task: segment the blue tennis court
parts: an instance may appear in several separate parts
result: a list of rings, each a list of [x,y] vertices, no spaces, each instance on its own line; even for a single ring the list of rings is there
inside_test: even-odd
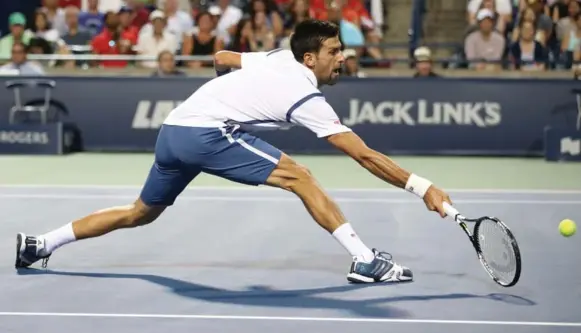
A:
[[[98,209],[131,202],[139,192],[138,187],[26,186],[1,186],[0,191],[1,224],[0,265],[0,332],[41,331],[45,333],[76,332],[219,332],[230,331],[248,333],[263,330],[279,332],[348,332],[400,330],[410,332],[580,332],[581,325],[581,268],[578,264],[581,242],[578,235],[566,239],[558,233],[557,224],[565,217],[581,222],[581,191],[559,191],[461,190],[449,192],[457,208],[467,215],[492,215],[500,217],[511,227],[519,242],[523,259],[523,271],[519,284],[511,288],[503,288],[493,283],[482,268],[464,234],[452,220],[440,219],[412,195],[398,190],[367,190],[351,189],[330,191],[367,245],[389,252],[415,272],[415,282],[398,285],[349,285],[345,277],[351,259],[338,244],[312,220],[298,199],[281,190],[244,188],[189,188],[157,222],[143,228],[119,231],[100,238],[67,245],[53,254],[45,271],[41,267],[17,272],[13,267],[16,232],[42,233]]]

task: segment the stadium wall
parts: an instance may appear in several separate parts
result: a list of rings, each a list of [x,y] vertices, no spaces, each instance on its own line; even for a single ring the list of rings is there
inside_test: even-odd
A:
[[[543,154],[544,131],[547,126],[574,130],[577,116],[576,96],[572,91],[580,84],[574,80],[452,79],[371,78],[367,79],[346,79],[334,86],[322,89],[329,103],[335,108],[343,123],[351,127],[365,139],[371,147],[388,154],[539,156]],[[61,121],[74,124],[81,134],[84,151],[151,151],[154,147],[158,128],[171,109],[209,79],[196,78],[82,77],[44,77],[57,82],[53,92],[51,113],[61,112]],[[337,152],[328,144],[301,127],[283,131],[269,131],[256,134],[290,153],[325,154]],[[15,100],[13,91],[0,88],[0,130],[5,132],[0,137],[3,144],[10,144],[18,135],[6,135],[8,124],[8,112]],[[43,89],[30,88],[22,91],[23,103],[38,104],[43,98]],[[2,77],[0,83],[4,87],[6,82],[17,78]]]

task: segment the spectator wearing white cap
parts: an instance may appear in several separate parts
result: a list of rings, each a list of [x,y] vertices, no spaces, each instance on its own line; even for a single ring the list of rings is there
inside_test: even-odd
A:
[[[174,55],[178,48],[178,41],[176,37],[166,30],[167,21],[164,12],[155,9],[150,15],[150,23],[152,27],[151,31],[140,34],[135,50],[139,55],[156,57],[163,51],[169,51]],[[145,61],[140,64],[147,68],[157,68],[157,61]]]
[[[506,40],[501,34],[494,30],[494,13],[488,9],[481,9],[477,14],[477,18],[479,30],[473,32],[468,35],[465,41],[465,51],[466,59],[471,63],[469,67],[479,70],[500,69],[500,65],[506,46]]]
[[[359,57],[356,50],[352,49],[346,49],[342,52],[345,59],[343,75],[353,77],[357,77],[362,78],[367,77],[367,74],[361,71],[359,63]]]
[[[433,71],[433,62],[432,58],[431,51],[428,47],[420,47],[414,50],[414,63],[416,70],[414,74],[414,78],[423,77],[441,77]]]
[[[173,34],[180,44],[185,34],[190,34],[194,26],[194,21],[191,14],[179,9],[179,4],[177,0],[165,0],[163,6],[163,12],[165,16],[166,24],[166,31]],[[148,23],[141,28],[140,34],[146,33],[150,33],[153,27],[151,23]]]

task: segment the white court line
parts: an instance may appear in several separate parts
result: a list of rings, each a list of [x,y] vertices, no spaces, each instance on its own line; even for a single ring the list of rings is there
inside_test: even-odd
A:
[[[31,199],[56,200],[135,200],[137,196],[129,195],[103,194],[92,195],[82,194],[52,194],[48,193],[42,194],[4,194],[0,193],[0,198],[9,199]],[[245,196],[183,196],[178,198],[178,201],[202,201],[225,202],[300,202],[299,198],[289,197],[255,196],[243,197]],[[486,199],[457,199],[453,203],[478,204],[524,204],[547,205],[564,205],[581,204],[581,200],[518,200]],[[336,202],[353,203],[384,203],[415,204],[422,202],[417,199],[399,199],[377,198],[340,198],[333,198]]]
[[[512,321],[494,321],[472,320],[437,320],[377,318],[352,318],[330,317],[298,317],[268,316],[243,316],[221,315],[183,315],[161,314],[118,314],[96,313],[61,313],[39,312],[0,312],[0,316],[11,317],[21,316],[26,317],[42,316],[47,317],[71,317],[114,318],[155,319],[189,319],[234,320],[267,321],[293,321],[316,322],[337,322],[360,323],[389,323],[412,324],[437,324],[460,325],[473,325],[528,326],[577,327],[581,327],[581,323],[561,322],[534,322]]]
[[[32,188],[45,189],[84,189],[91,190],[108,189],[113,190],[117,189],[138,190],[143,187],[139,185],[109,185],[87,184],[0,184],[0,189],[28,189]],[[529,194],[581,194],[581,189],[577,190],[569,189],[446,189],[446,192],[467,193],[484,193]],[[264,186],[257,187],[251,186],[246,187],[222,186],[193,186],[186,189],[188,191],[281,191],[280,189]],[[328,187],[328,191],[333,192],[380,192],[402,192],[403,190],[398,188],[390,187],[386,183],[386,188],[336,188]]]

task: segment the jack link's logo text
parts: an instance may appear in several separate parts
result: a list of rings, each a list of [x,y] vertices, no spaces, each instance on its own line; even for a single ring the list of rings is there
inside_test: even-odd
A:
[[[501,120],[501,104],[494,102],[459,102],[455,103],[443,102],[439,102],[429,103],[425,100],[411,101],[406,102],[398,101],[386,101],[376,104],[367,101],[363,101],[356,99],[351,99],[349,118],[343,118],[343,123],[348,126],[363,124],[390,124],[414,126],[419,125],[454,125],[475,126],[483,128],[496,126],[500,124]]]

